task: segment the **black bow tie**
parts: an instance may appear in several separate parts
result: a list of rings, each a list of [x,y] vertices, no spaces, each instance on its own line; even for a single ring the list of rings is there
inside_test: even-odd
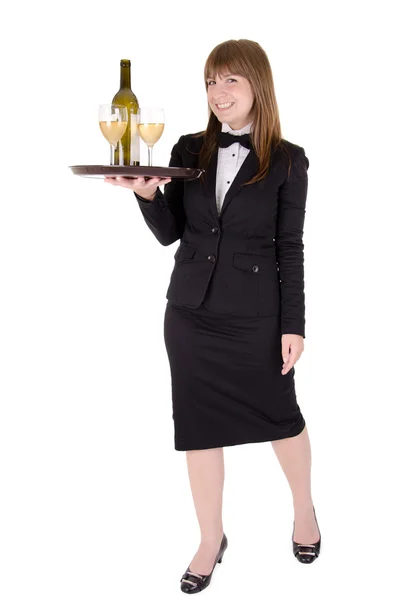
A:
[[[226,132],[220,131],[218,137],[218,142],[220,147],[227,147],[236,142],[240,143],[241,145],[250,150],[252,146],[249,132],[241,135],[236,135]]]

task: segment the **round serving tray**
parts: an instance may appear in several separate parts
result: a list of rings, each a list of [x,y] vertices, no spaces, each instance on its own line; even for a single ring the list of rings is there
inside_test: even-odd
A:
[[[144,166],[100,165],[78,165],[69,167],[74,174],[85,177],[98,178],[113,177],[120,176],[129,178],[144,177],[147,179],[154,177],[168,178],[188,180],[192,180],[200,177],[204,170],[202,169],[174,167]]]

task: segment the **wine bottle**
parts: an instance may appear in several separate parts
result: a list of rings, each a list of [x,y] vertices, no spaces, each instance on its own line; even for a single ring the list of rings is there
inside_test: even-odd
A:
[[[127,107],[128,117],[128,123],[127,128],[123,136],[113,151],[114,152],[111,164],[129,166],[140,166],[140,136],[137,128],[136,117],[133,116],[138,114],[139,104],[136,95],[132,92],[131,85],[131,61],[128,59],[121,59],[120,64],[120,88],[113,98],[112,104],[120,104]]]

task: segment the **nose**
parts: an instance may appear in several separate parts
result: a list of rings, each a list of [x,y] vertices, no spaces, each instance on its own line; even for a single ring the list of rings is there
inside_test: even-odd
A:
[[[214,103],[222,103],[228,101],[226,96],[223,91],[218,90],[218,93],[213,95],[210,94],[210,97]]]
[[[208,89],[208,94],[213,103],[223,103],[227,101],[228,101],[226,96],[224,94],[223,86],[222,82],[217,82],[216,86],[209,86]],[[211,89],[217,87],[216,91]]]

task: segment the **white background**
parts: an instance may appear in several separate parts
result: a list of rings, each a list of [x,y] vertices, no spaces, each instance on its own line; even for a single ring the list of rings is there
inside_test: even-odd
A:
[[[396,186],[395,53],[392,2],[301,2],[207,2],[116,3],[88,2],[13,4],[3,11],[1,45],[2,94],[1,98],[0,329],[0,523],[1,600],[66,600],[180,597],[179,579],[195,553],[200,539],[187,473],[185,453],[174,451],[170,374],[163,338],[165,295],[178,242],[163,248],[146,226],[132,191],[72,175],[69,165],[108,163],[110,153],[97,123],[98,104],[110,102],[119,87],[119,59],[130,58],[132,87],[141,105],[163,105],[167,117],[164,134],[154,149],[154,165],[168,165],[171,149],[181,135],[205,129],[208,120],[203,71],[205,60],[215,45],[228,39],[250,38],[263,45],[272,67],[284,138],[304,147],[310,162],[305,234],[306,328],[305,352],[296,366],[296,390],[312,444],[312,493],[322,538],[321,556],[312,566],[303,566],[292,556],[292,494],[270,443],[225,447],[224,527],[230,544],[206,594],[215,598],[352,598],[364,593],[391,596],[396,531],[394,490],[396,418],[395,363]],[[142,164],[146,164],[146,145],[141,145]]]

